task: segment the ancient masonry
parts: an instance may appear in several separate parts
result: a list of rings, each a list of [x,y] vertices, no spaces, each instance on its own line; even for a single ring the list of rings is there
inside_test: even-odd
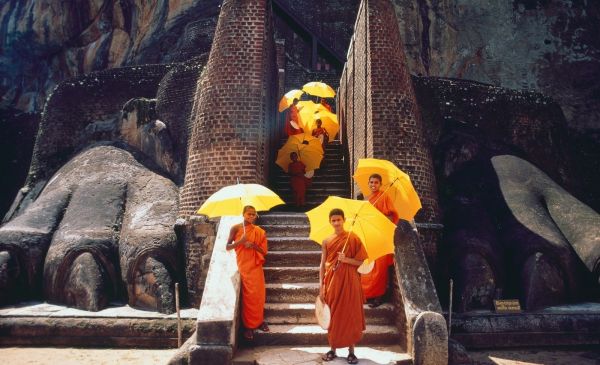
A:
[[[271,17],[266,15],[269,10],[268,1],[224,0],[207,65],[198,85],[191,120],[191,140],[189,144],[187,169],[180,199],[180,217],[190,217],[204,200],[220,187],[234,183],[238,180],[243,183],[261,183],[266,185],[268,173],[267,158],[271,140],[270,127],[275,121],[276,77],[275,47],[272,35]]]
[[[351,176],[360,158],[380,158],[392,161],[404,171],[408,173],[420,196],[423,208],[415,219],[419,222],[437,223],[440,219],[437,198],[436,184],[431,154],[424,137],[424,130],[414,91],[394,10],[390,0],[369,0],[362,2],[357,17],[354,36],[351,41],[347,62],[340,81],[340,91],[338,95],[338,105],[340,117],[346,128],[351,170]],[[423,247],[430,263],[434,262],[437,251],[434,236],[425,238]],[[356,185],[353,190],[354,198],[359,192]]]

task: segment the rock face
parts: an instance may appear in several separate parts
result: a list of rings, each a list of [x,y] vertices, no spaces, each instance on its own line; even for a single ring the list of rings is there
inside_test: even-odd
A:
[[[473,80],[513,89],[535,90],[551,97],[561,106],[570,127],[581,130],[587,129],[600,130],[600,101],[598,97],[600,73],[600,40],[597,36],[597,25],[600,20],[600,3],[594,1],[546,0],[481,1],[474,0],[394,0],[411,72],[417,74],[457,78]]]
[[[26,112],[40,111],[48,94],[58,83],[66,79],[95,71],[129,65],[159,63],[184,60],[209,50],[220,4],[219,0],[154,1],[118,0],[48,1],[6,1],[0,7],[0,46],[3,50],[0,72],[2,79],[1,85],[2,105],[9,105]],[[194,37],[197,43],[192,47],[185,43],[188,37]]]

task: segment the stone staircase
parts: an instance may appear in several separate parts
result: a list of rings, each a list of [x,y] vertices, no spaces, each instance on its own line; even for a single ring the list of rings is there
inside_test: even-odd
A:
[[[269,243],[269,252],[264,266],[267,295],[267,302],[265,306],[265,317],[271,328],[270,333],[256,332],[255,337],[255,345],[272,345],[327,346],[326,331],[321,329],[316,322],[314,315],[314,303],[319,287],[318,281],[321,246],[308,239],[309,231],[308,219],[304,213],[268,213],[261,215],[259,225],[266,230]],[[394,322],[394,306],[388,302],[377,308],[365,307],[367,327],[360,345],[391,345],[399,343],[399,334]]]
[[[350,198],[350,191],[348,169],[344,160],[343,146],[339,142],[335,141],[328,144],[325,149],[325,156],[321,164],[321,168],[315,170],[315,174],[311,186],[307,189],[306,198],[307,208],[310,209],[322,203],[328,196],[333,195]],[[291,188],[289,182],[289,175],[283,171],[280,167],[274,166],[275,170],[272,179],[271,188],[286,202],[285,206],[274,207],[273,211],[287,211],[294,210],[292,194]]]

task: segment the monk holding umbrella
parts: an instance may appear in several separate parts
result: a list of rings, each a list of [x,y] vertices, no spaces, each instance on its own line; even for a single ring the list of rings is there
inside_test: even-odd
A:
[[[331,316],[328,329],[328,341],[331,349],[321,357],[325,361],[332,361],[337,357],[335,349],[349,347],[347,362],[353,364],[359,362],[354,353],[354,346],[362,337],[362,332],[366,329],[363,306],[364,301],[358,268],[366,259],[372,260],[393,251],[393,245],[389,239],[393,234],[396,225],[392,223],[368,202],[329,196],[325,202],[306,213],[310,222],[310,239],[322,244],[322,252],[320,270],[320,299],[328,305]]]
[[[265,211],[274,206],[285,203],[276,194],[269,189],[259,184],[238,184],[224,187],[209,197],[196,213],[206,215],[212,218],[227,215],[236,215],[243,214],[243,222],[232,227],[227,241],[226,250],[234,249],[236,253],[236,259],[242,283],[242,321],[245,328],[243,334],[246,339],[252,340],[256,329],[268,332],[269,328],[264,319],[264,308],[266,297],[266,290],[263,266],[267,252],[267,239],[265,231],[254,224],[257,217],[257,210]]]
[[[399,169],[390,161],[378,159],[360,159],[357,168],[353,177],[367,200],[393,223],[397,223],[400,218],[411,221],[416,213],[421,207],[421,203],[408,175]],[[370,307],[376,307],[381,304],[388,288],[389,276],[389,267],[393,265],[393,253],[379,258],[374,262],[372,270],[362,276],[362,287]]]

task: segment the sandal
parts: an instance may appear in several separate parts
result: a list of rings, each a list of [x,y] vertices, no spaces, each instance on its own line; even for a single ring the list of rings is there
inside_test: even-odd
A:
[[[370,308],[375,308],[381,305],[382,304],[382,300],[381,297],[376,297],[375,299],[374,297],[368,305]]]
[[[347,357],[347,360],[348,364],[356,364],[358,363],[358,359],[355,355],[354,353],[350,352]]]
[[[266,322],[263,322],[259,328],[257,328],[263,332],[270,332],[270,328],[268,326]]]
[[[243,333],[243,337],[247,340],[252,341],[254,339],[253,334],[254,336],[254,331],[250,329],[245,329]]]
[[[338,357],[337,356],[334,350],[331,350],[326,353],[327,354],[322,355],[322,360],[328,362],[333,360]]]

